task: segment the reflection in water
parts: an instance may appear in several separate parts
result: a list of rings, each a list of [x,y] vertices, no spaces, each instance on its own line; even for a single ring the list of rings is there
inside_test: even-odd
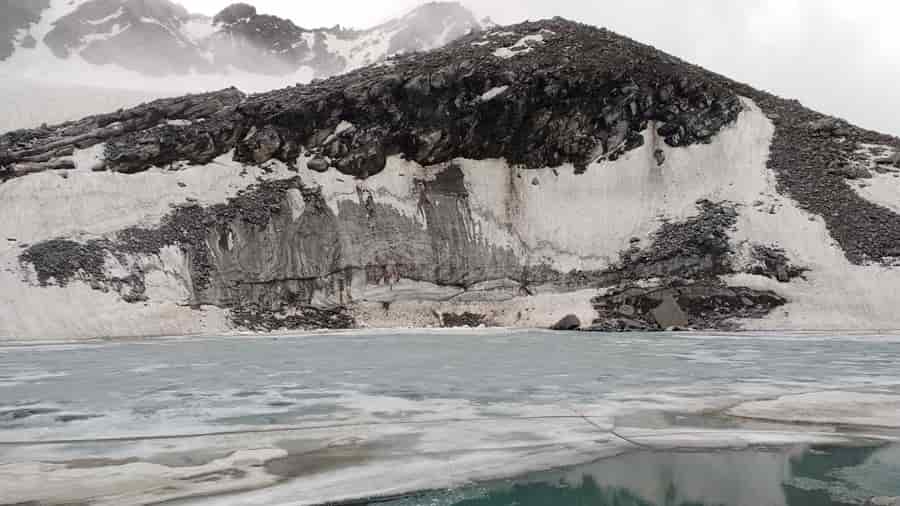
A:
[[[488,485],[465,491],[448,492],[394,502],[392,506],[660,506],[830,506],[865,505],[872,497],[900,497],[900,447],[865,448],[792,449],[717,452],[711,453],[667,453],[645,452],[627,455],[572,469],[538,474],[518,480]]]

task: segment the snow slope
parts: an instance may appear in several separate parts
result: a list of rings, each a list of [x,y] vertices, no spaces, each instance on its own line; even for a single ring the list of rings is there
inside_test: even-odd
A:
[[[788,305],[765,319],[743,322],[748,329],[863,329],[900,327],[894,308],[900,301],[900,272],[884,266],[853,266],[829,238],[823,222],[798,209],[795,203],[775,191],[773,174],[765,167],[774,127],[754,103],[745,99],[745,109],[735,124],[724,129],[710,144],[671,149],[645,131],[645,144],[614,162],[600,160],[579,176],[571,166],[549,169],[527,170],[511,167],[502,160],[459,160],[472,210],[471,233],[477,242],[507,249],[526,264],[546,264],[562,272],[608,269],[635,238],[645,238],[667,222],[696,216],[699,199],[732,202],[739,211],[738,226],[731,233],[732,246],[739,254],[754,244],[774,244],[784,249],[792,262],[810,268],[805,278],[783,284],[766,277],[743,274],[726,277],[728,283],[773,291],[789,299]],[[184,258],[177,254],[142,260],[156,275],[150,303],[133,305],[118,302],[114,294],[97,294],[78,281],[64,288],[39,288],[16,268],[20,245],[56,237],[93,238],[133,225],[152,225],[168,211],[169,206],[189,199],[207,204],[221,202],[260,176],[276,178],[294,175],[283,166],[271,174],[232,162],[227,154],[211,165],[193,167],[174,173],[159,169],[135,175],[75,171],[67,174],[41,173],[0,184],[0,195],[13,219],[0,224],[0,237],[10,238],[2,247],[4,287],[0,335],[17,338],[58,338],[215,332],[227,330],[221,318],[195,322],[191,309],[181,307],[191,291]],[[498,280],[462,290],[402,278],[388,285],[368,284],[361,270],[349,288],[360,323],[372,326],[436,326],[435,313],[469,311],[488,315],[496,325],[546,328],[573,311],[586,322],[594,318],[590,300],[597,290],[567,292],[551,289],[525,296],[518,292],[518,284]],[[337,216],[366,194],[426,229],[430,226],[420,208],[419,185],[445,169],[392,158],[383,172],[359,182],[331,169],[324,173],[311,171],[301,159],[297,173],[307,186],[321,187],[325,200]],[[654,156],[657,149],[665,151],[666,161],[661,167]],[[294,221],[303,214],[303,203],[298,201]],[[343,122],[338,129],[351,130],[354,126]],[[322,291],[323,303],[331,297]]]
[[[246,168],[224,157],[208,166],[187,168],[176,175],[160,169],[133,176],[93,172],[88,169],[71,171],[65,174],[45,173],[0,185],[0,197],[9,218],[0,225],[0,284],[0,337],[7,338],[62,339],[69,338],[94,338],[102,336],[173,335],[227,332],[230,328],[221,310],[214,308],[192,309],[186,305],[190,295],[190,276],[183,253],[174,248],[165,250],[160,256],[141,260],[150,276],[151,301],[145,304],[127,304],[115,293],[100,293],[81,281],[64,287],[37,287],[22,278],[34,275],[19,268],[18,256],[23,245],[62,236],[88,238],[112,233],[125,227],[157,223],[176,204],[191,200],[208,205],[221,202],[260,177],[280,178],[290,175],[283,166],[269,175],[255,166]],[[122,268],[109,259],[111,272]]]

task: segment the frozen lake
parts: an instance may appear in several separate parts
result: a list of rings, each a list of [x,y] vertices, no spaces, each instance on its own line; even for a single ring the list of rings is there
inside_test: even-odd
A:
[[[487,330],[483,331],[384,331],[280,337],[202,338],[78,344],[10,345],[0,349],[0,504],[150,504],[173,500],[178,504],[301,505],[458,487],[571,465],[610,465],[649,451],[733,452],[749,448],[861,446],[871,448],[900,439],[900,336],[631,334],[617,335]]]

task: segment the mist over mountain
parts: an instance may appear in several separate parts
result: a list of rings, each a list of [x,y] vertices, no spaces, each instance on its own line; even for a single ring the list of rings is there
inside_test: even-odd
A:
[[[427,3],[391,21],[366,29],[302,27],[293,21],[265,14],[248,4],[235,4],[210,17],[191,13],[180,4],[167,0],[12,0],[0,2],[0,89],[9,99],[0,103],[0,131],[71,120],[117,108],[134,106],[151,99],[216,90],[232,85],[248,92],[264,91],[342,73],[401,53],[433,49],[484,26],[467,9],[454,2]]]
[[[115,67],[152,77],[215,74],[227,82],[229,74],[237,72],[275,76],[304,75],[310,78],[323,78],[379,61],[391,55],[433,49],[482,27],[473,14],[456,2],[436,2],[423,5],[402,17],[368,29],[351,31],[338,26],[330,28],[300,27],[294,21],[258,12],[251,4],[236,3],[211,18],[190,13],[183,6],[169,0],[44,0],[36,2],[5,2],[0,9],[6,24],[0,33],[4,45],[0,51],[0,67],[3,71],[38,69],[52,65],[60,60]]]

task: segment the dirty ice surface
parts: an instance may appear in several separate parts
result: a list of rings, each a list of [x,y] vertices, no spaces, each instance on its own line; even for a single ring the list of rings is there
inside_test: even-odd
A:
[[[900,336],[790,334],[698,335],[616,335],[497,330],[433,331],[319,333],[293,337],[197,338],[75,344],[13,344],[0,347],[0,504],[148,504],[174,500],[176,504],[303,505],[371,497],[391,497],[419,490],[455,488],[571,465],[585,465],[618,455],[618,460],[648,450],[717,452],[804,445],[875,447],[900,440]]]

